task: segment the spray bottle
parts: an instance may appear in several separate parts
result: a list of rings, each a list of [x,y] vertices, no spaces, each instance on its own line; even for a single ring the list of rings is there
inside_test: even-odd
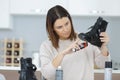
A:
[[[63,71],[61,67],[62,66],[58,66],[58,68],[56,70],[56,79],[54,80],[63,80]]]
[[[112,80],[112,61],[106,61],[105,64],[105,69],[104,76],[104,80]]]

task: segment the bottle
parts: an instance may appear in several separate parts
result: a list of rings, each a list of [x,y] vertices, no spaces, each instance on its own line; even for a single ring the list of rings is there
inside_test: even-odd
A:
[[[83,49],[84,48],[88,46],[88,43],[86,41],[84,42],[79,45],[80,49]],[[75,52],[79,50],[79,49],[73,48],[72,51]]]
[[[35,66],[36,64],[37,69],[40,67],[39,64],[40,63],[39,58],[39,53],[38,52],[34,52],[33,55],[33,61],[32,62]]]
[[[56,70],[56,79],[54,80],[63,80],[63,71],[61,67],[62,66],[58,66],[58,68]]]
[[[104,76],[104,80],[112,80],[112,62],[110,61],[106,61],[105,64],[105,69]]]

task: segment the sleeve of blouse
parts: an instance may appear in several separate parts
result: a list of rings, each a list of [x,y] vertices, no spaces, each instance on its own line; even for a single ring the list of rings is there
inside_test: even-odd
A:
[[[50,79],[54,78],[56,69],[52,64],[51,62],[52,62],[50,58],[50,52],[48,46],[43,43],[40,47],[40,59],[41,65],[41,69],[42,77],[43,75],[46,79]]]
[[[94,52],[95,64],[98,66],[96,67],[103,68],[105,67],[105,61],[111,60],[110,59],[110,54],[107,56],[102,55],[102,54],[99,48],[95,46],[93,46],[94,51],[93,49]]]

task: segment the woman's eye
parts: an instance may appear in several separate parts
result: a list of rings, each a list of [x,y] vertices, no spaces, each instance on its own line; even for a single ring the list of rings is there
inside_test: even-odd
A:
[[[66,22],[65,26],[67,26],[69,23],[70,22]]]

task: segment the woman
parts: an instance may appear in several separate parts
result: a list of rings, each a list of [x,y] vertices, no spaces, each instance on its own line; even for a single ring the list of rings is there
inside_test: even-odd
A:
[[[70,14],[67,12],[68,11],[61,6],[57,5],[48,10],[46,24],[46,28],[49,38],[50,39],[45,41],[41,44],[40,51],[41,69],[42,75],[48,80],[55,80],[55,76],[56,70],[58,66],[61,66],[63,70],[63,80],[94,80],[94,65],[97,65],[97,67],[102,68],[104,68],[104,64],[106,60],[108,60],[109,53],[108,52],[107,47],[106,47],[109,41],[109,39],[108,35],[104,32],[103,32],[99,35],[103,37],[100,38],[103,43],[101,47],[102,48],[99,48],[89,43],[87,47],[83,49],[80,49],[79,45],[85,41],[80,40],[74,30]],[[78,50],[75,52],[72,51],[74,48]]]

